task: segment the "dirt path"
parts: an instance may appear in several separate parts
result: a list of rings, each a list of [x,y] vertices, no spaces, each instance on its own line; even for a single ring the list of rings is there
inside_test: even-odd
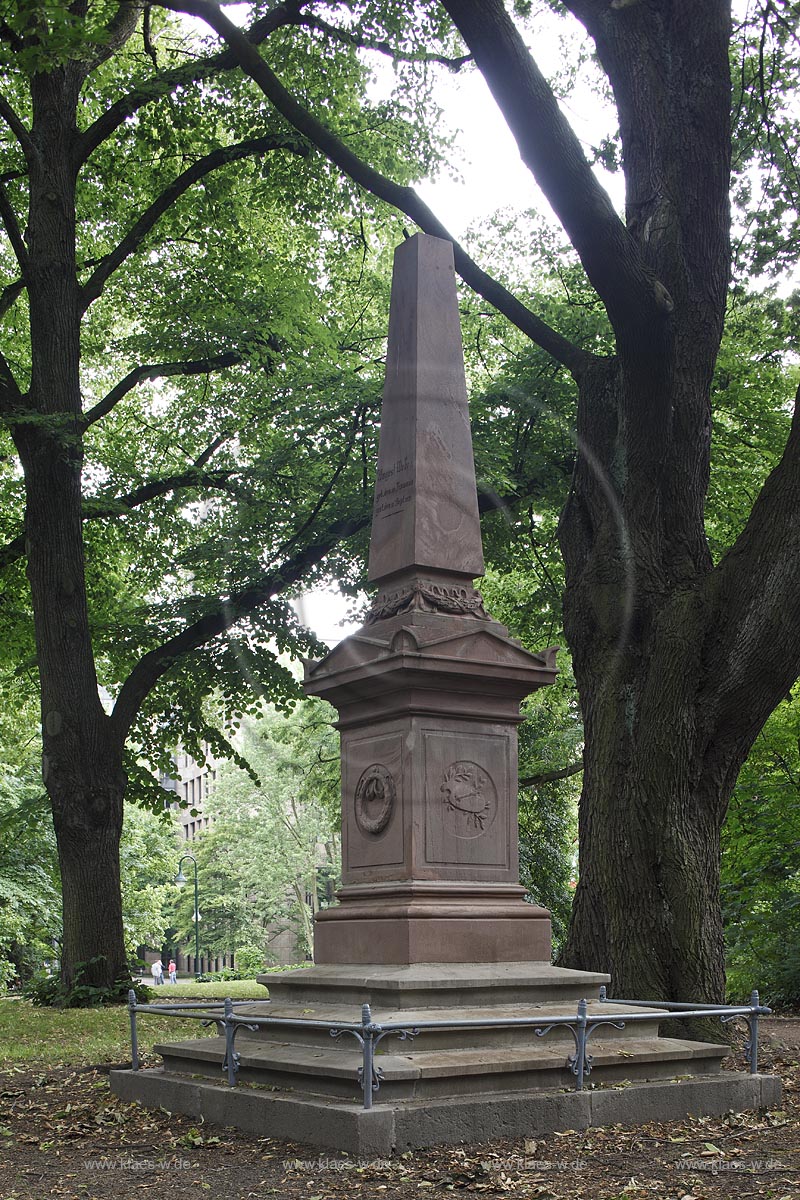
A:
[[[199,1129],[188,1119],[121,1103],[109,1093],[106,1069],[0,1073],[0,1200],[43,1200],[47,1197],[102,1200],[115,1196],[167,1195],[173,1200],[209,1195],[218,1200],[276,1197],[286,1200],[331,1200],[341,1197],[400,1198],[454,1194],[509,1195],[528,1200],[561,1200],[568,1197],[615,1200],[729,1200],[756,1197],[772,1200],[800,1200],[800,1018],[772,1018],[762,1023],[761,1069],[782,1075],[785,1091],[782,1111],[765,1114],[742,1114],[625,1129],[616,1127],[550,1135],[541,1139],[418,1151],[387,1160],[368,1161],[207,1126]]]

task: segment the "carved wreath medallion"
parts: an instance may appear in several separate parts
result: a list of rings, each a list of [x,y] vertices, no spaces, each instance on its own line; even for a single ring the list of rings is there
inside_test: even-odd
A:
[[[396,789],[394,779],[386,767],[381,764],[373,764],[364,770],[356,785],[354,806],[357,825],[364,834],[379,835],[387,826],[391,817],[396,797]]]
[[[470,761],[459,761],[451,764],[444,773],[441,791],[448,825],[457,837],[472,838],[481,836],[494,820],[497,808],[497,792],[491,776],[479,765]]]

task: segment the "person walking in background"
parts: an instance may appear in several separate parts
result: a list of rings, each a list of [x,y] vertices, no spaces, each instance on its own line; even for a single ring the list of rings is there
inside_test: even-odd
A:
[[[170,959],[168,966],[169,980],[170,984],[177,984],[177,968],[174,959]]]
[[[150,968],[153,979],[156,986],[162,985],[164,981],[163,965],[160,958],[154,961]]]

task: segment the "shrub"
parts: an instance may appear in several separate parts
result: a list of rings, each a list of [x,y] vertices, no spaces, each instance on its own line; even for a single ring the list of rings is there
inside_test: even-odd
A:
[[[134,984],[129,977],[117,980],[111,987],[105,986],[99,987],[81,982],[86,969],[99,959],[92,959],[87,962],[76,964],[75,979],[71,987],[66,988],[58,975],[38,973],[26,984],[23,994],[37,1007],[85,1008],[108,1004],[127,1003],[129,991],[133,988],[139,1003],[148,1003],[151,998],[151,991],[144,984]]]

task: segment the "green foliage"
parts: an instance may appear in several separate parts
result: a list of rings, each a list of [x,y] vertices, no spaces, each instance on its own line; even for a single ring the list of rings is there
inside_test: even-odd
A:
[[[566,935],[572,901],[577,857],[577,808],[581,779],[580,773],[565,779],[546,781],[519,791],[520,880],[528,889],[533,900],[550,911],[553,925],[553,954],[557,957]],[[530,698],[525,705],[525,721],[520,727],[520,778],[559,770],[581,760],[583,733],[574,684],[568,664],[568,656],[564,654],[566,673],[551,687]]]
[[[311,921],[318,904],[318,872],[321,868],[338,871],[338,841],[328,808],[317,789],[317,781],[328,776],[338,749],[330,724],[331,718],[322,702],[303,702],[288,718],[270,709],[257,721],[247,720],[241,733],[241,752],[250,770],[225,765],[203,808],[213,821],[191,845],[198,864],[201,951],[213,955],[233,949],[240,974],[246,964],[260,970],[270,957],[269,939],[286,928],[294,934],[299,959],[311,953]],[[193,889],[186,887],[178,900],[174,922],[181,942],[194,945]]]
[[[165,940],[166,928],[165,909],[173,893],[171,881],[174,873],[175,824],[171,813],[163,813],[159,816],[126,804],[120,850],[120,862],[126,951],[132,957],[140,946],[161,946]]]
[[[713,555],[717,558],[730,546],[742,530],[764,481],[781,457],[789,430],[793,398],[798,382],[798,369],[794,350],[800,331],[800,293],[783,300],[770,291],[755,295],[738,288],[731,293],[724,337],[713,380],[713,415],[711,475],[707,503],[706,529]]]
[[[260,946],[248,945],[240,945],[236,952],[235,960],[239,977],[243,979],[253,979],[264,970],[264,952]]]
[[[722,890],[728,957],[728,985],[731,999],[744,999],[755,986],[766,1002],[792,1006],[800,1003],[800,696],[794,695],[779,706],[766,724],[740,774],[723,831]]]
[[[16,980],[26,981],[47,960],[57,956],[56,948],[60,934],[60,882],[55,840],[47,802],[43,792],[35,754],[35,736],[28,721],[36,728],[30,707],[14,708],[9,703],[13,696],[5,694],[6,705],[0,712],[3,750],[0,756],[0,991]]]
[[[16,964],[7,959],[0,959],[0,996],[4,995],[17,976],[17,969]]]
[[[36,723],[31,708],[4,708],[0,721],[8,737],[0,763],[0,989],[18,978],[24,984],[34,976],[47,981],[44,965],[59,958],[61,933],[60,880],[57,851],[48,801],[42,788],[36,756]],[[125,945],[131,957],[141,944],[161,944],[165,932],[164,903],[171,894],[174,853],[174,827],[169,814],[155,815],[127,805],[120,846],[120,857]]]
[[[731,48],[733,93],[733,199],[738,218],[733,269],[741,280],[749,274],[774,276],[794,268],[800,246],[800,183],[797,170],[800,132],[795,89],[800,61],[797,32],[798,14],[796,4],[758,0],[744,7]]]
[[[99,956],[87,962],[75,964],[75,977],[71,986],[65,987],[58,975],[40,974],[33,977],[24,989],[24,996],[36,1006],[43,1007],[47,1006],[65,1008],[92,1008],[103,1005],[127,1003],[130,989],[134,990],[140,1003],[148,1003],[152,997],[151,990],[141,984],[132,983],[130,978],[119,979],[111,986],[97,986],[82,982],[87,970],[101,961]]]
[[[82,132],[127,95],[132,114],[93,151],[78,175],[76,251],[83,283],[184,171],[213,153],[256,138],[271,138],[276,147],[227,161],[176,197],[111,277],[82,320],[82,389],[86,411],[103,399],[137,364],[189,363],[229,356],[228,368],[144,379],[85,434],[84,483],[89,603],[98,678],[114,699],[136,663],[231,596],[273,577],[279,593],[283,565],[301,557],[332,522],[365,516],[370,500],[366,464],[374,460],[380,377],[389,247],[400,239],[401,219],[365,197],[301,142],[240,73],[197,69],[206,48],[174,15],[152,10],[149,51],[140,28],[120,47],[107,41],[115,4],[93,3],[84,16],[57,0],[45,5],[1,6],[10,31],[18,34],[36,25],[39,42],[19,55],[5,54],[9,99],[25,123],[31,120],[30,73],[72,58],[98,64],[85,78],[78,113]],[[282,656],[320,653],[314,637],[300,628],[290,606],[275,594],[227,633],[177,661],[141,706],[126,760],[130,798],[159,812],[163,798],[152,777],[169,771],[169,756],[178,741],[199,761],[205,744],[218,757],[232,754],[231,738],[245,713],[255,714],[263,696],[279,708],[300,695]],[[404,182],[429,170],[438,156],[437,137],[413,117],[429,92],[427,84],[407,93],[402,80],[428,78],[429,64],[410,61],[401,67],[395,98],[373,104],[364,96],[369,73],[353,43],[294,28],[271,36],[267,49],[273,70],[357,149]],[[0,685],[36,662],[23,560],[2,569]],[[425,35],[445,36],[449,24],[434,5],[419,5],[420,27],[402,30],[405,15],[365,3],[352,12],[359,37],[397,36],[410,55]],[[24,495],[8,431],[0,432],[0,537],[10,542],[22,529]],[[24,291],[4,315],[4,352],[23,389],[30,379],[31,348]],[[363,577],[364,537],[297,572],[307,585],[337,575],[353,584]],[[0,152],[9,199],[22,225],[28,201],[24,162],[9,128],[0,123]],[[17,276],[10,245],[0,241],[0,270],[8,282]],[[205,703],[212,690],[220,696],[216,719],[208,722]],[[98,62],[106,42],[115,52]]]

